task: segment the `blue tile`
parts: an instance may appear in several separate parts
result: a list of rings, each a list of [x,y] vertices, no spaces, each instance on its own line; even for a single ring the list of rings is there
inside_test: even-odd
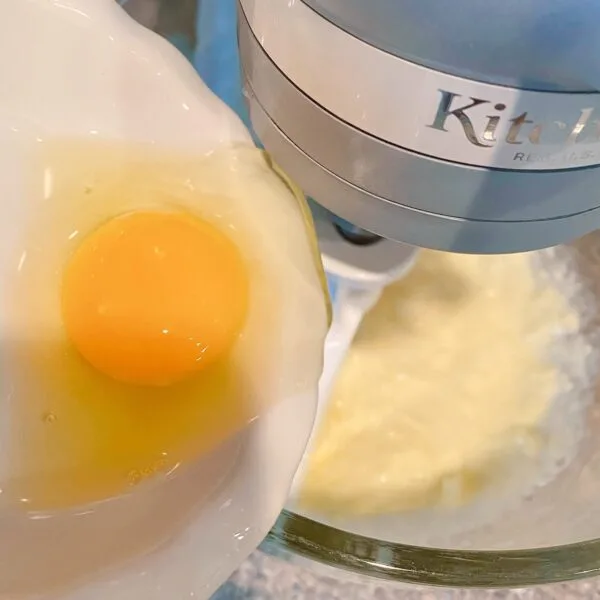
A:
[[[211,600],[270,600],[272,596],[259,593],[252,589],[245,587],[241,587],[232,582],[227,582],[212,596]]]

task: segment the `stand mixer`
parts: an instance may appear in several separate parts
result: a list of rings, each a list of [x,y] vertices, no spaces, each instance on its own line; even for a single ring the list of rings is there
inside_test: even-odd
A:
[[[442,11],[439,1],[343,0],[239,0],[239,47],[251,122],[263,145],[312,198],[343,219],[375,234],[413,245],[464,253],[505,253],[540,249],[576,238],[600,226],[600,211],[596,192],[600,178],[600,94],[596,92],[600,74],[597,66],[599,7],[591,2],[507,2],[482,6],[463,0]]]
[[[437,0],[374,0],[238,0],[238,40],[245,91],[253,130],[274,158],[315,201],[327,209],[340,235],[333,252],[346,256],[345,244],[371,244],[381,235],[390,256],[401,253],[390,240],[414,246],[461,253],[494,254],[522,252],[549,247],[577,238],[600,227],[600,210],[595,190],[600,180],[600,95],[596,91],[598,67],[593,62],[598,42],[593,32],[600,9],[589,3],[550,2],[486,4],[484,8],[464,0],[453,4],[452,11],[442,10]],[[352,336],[340,333],[335,319],[326,343],[324,389],[342,338],[347,346]],[[333,240],[320,237],[326,270]],[[335,314],[341,323],[345,301],[334,294]],[[415,255],[406,253],[407,269]]]

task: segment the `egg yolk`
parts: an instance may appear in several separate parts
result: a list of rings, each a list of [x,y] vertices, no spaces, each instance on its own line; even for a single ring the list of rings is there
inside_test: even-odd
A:
[[[70,340],[84,358],[100,372],[118,381],[141,385],[164,386],[186,379],[218,360],[232,347],[244,324],[248,307],[249,281],[244,262],[236,245],[221,231],[210,223],[185,213],[147,212],[130,213],[110,220],[88,236],[76,250],[65,267],[62,290],[62,307],[64,324]]]

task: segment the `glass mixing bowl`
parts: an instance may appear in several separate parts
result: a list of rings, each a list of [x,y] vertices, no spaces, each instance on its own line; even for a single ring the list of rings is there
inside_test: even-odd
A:
[[[434,585],[465,587],[517,587],[571,580],[600,575],[600,456],[600,422],[599,383],[589,375],[597,374],[600,313],[600,232],[595,232],[561,248],[558,253],[566,257],[562,277],[568,278],[571,289],[578,288],[577,295],[585,305],[582,330],[578,334],[588,339],[592,351],[577,357],[582,365],[580,391],[589,397],[576,454],[549,483],[539,486],[517,503],[507,507],[495,522],[483,522],[452,534],[435,532],[435,521],[421,521],[428,534],[426,539],[419,530],[419,515],[415,513],[415,528],[403,528],[403,533],[371,523],[366,526],[353,521],[335,523],[310,517],[291,506],[284,510],[264,544],[264,550],[295,562],[307,563],[318,570],[317,563],[388,580]],[[377,531],[377,536],[369,535],[369,531]]]
[[[430,535],[426,544],[421,542],[418,527],[401,539],[384,530],[376,537],[369,537],[357,527],[335,526],[311,518],[290,507],[284,510],[262,547],[264,551],[304,564],[317,571],[326,565],[358,574],[394,581],[459,587],[516,587],[577,579],[600,574],[600,405],[597,400],[600,389],[591,382],[584,391],[593,398],[588,407],[577,455],[551,482],[538,488],[516,505],[508,507],[498,520],[450,537]],[[235,49],[235,0],[119,0],[136,18],[180,47],[215,91],[236,110],[243,111],[242,95]],[[568,258],[565,266],[581,288],[581,296],[587,304],[585,326],[581,333],[595,349],[599,347],[600,309],[600,233],[593,233],[565,247]],[[592,369],[597,355],[581,356],[581,371]]]

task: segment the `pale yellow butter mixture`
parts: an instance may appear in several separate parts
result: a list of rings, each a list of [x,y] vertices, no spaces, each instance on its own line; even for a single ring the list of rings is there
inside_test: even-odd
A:
[[[463,504],[523,456],[531,458],[542,452],[547,441],[540,425],[558,387],[560,374],[548,357],[548,345],[560,326],[576,318],[559,292],[534,278],[529,255],[475,256],[423,251],[411,275],[387,289],[360,329],[337,382],[312,455],[300,501],[308,508],[342,514],[369,515],[431,506]]]

